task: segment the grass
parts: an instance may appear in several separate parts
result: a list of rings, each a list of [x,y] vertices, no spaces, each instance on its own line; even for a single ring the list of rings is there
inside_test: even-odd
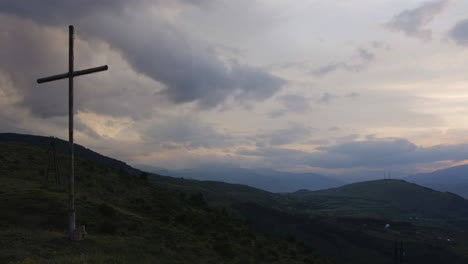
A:
[[[437,192],[400,181],[379,181],[357,184],[321,192],[302,192],[291,194],[274,194],[246,186],[208,181],[198,181],[144,174],[132,174],[87,160],[77,159],[77,203],[78,221],[85,223],[90,234],[87,240],[77,243],[66,239],[67,182],[65,174],[63,186],[56,186],[50,181],[46,184],[44,171],[47,158],[44,149],[18,144],[0,143],[0,210],[6,214],[0,214],[0,236],[9,238],[0,245],[0,263],[30,262],[47,263],[311,263],[328,263],[327,259],[318,256],[316,252],[328,256],[339,263],[393,263],[393,246],[395,240],[403,240],[407,252],[406,263],[467,263],[468,251],[468,223],[464,217],[466,201],[454,195]],[[60,159],[64,167],[66,158],[62,152]],[[391,229],[383,228],[390,223]]]
[[[322,212],[331,215],[359,217],[367,217],[371,216],[396,220],[409,221],[416,218],[421,219],[436,219],[445,221],[451,219],[461,219],[468,220],[468,201],[456,195],[449,193],[438,192],[433,190],[400,180],[379,180],[352,184],[341,187],[320,191],[296,193],[292,195],[308,207],[315,207],[317,212]]]
[[[196,192],[188,194],[169,190],[148,182],[144,174],[130,174],[123,170],[117,170],[92,161],[80,159],[76,159],[76,193],[77,223],[84,223],[89,234],[84,241],[70,241],[67,237],[68,182],[66,174],[62,175],[62,185],[56,185],[51,178],[46,182],[45,169],[47,165],[47,154],[44,149],[23,144],[0,142],[0,238],[0,263],[203,263],[329,263],[328,260],[313,253],[306,247],[263,232],[257,231],[240,219],[231,216],[225,211],[208,206],[203,195]],[[62,173],[66,166],[66,155],[60,152],[59,157]]]
[[[354,184],[339,188],[322,191],[309,192],[305,191],[291,194],[274,194],[241,185],[203,181],[198,181],[156,176],[151,178],[161,186],[189,193],[200,191],[204,193],[208,202],[220,208],[224,207],[263,230],[276,233],[301,241],[327,256],[340,263],[393,263],[393,247],[396,240],[403,241],[408,250],[405,263],[467,263],[468,241],[467,201],[453,194],[437,192],[423,187],[401,181],[375,181]],[[385,224],[390,224],[390,228],[386,229]]]

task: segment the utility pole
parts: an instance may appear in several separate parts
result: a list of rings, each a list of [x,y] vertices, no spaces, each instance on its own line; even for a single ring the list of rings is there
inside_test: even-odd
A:
[[[401,241],[398,243],[399,242],[395,240],[394,249],[394,263],[397,264],[402,264],[404,260],[406,253],[403,246],[403,241]]]

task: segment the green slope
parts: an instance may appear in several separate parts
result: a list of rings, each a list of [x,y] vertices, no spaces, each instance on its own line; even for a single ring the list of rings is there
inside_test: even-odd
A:
[[[457,195],[450,193],[446,193],[440,192],[401,180],[378,180],[351,184],[337,188],[320,191],[309,192],[303,191],[294,193],[293,196],[304,202],[308,203],[310,207],[328,214],[340,215],[369,216],[403,220],[415,218],[436,219],[468,219],[468,201]]]
[[[405,260],[409,263],[465,263],[468,255],[468,223],[462,219],[445,220],[439,218],[435,220],[410,219],[412,205],[403,210],[397,206],[415,195],[429,200],[439,208],[444,205],[450,207],[451,199],[462,204],[452,208],[455,212],[452,216],[463,215],[465,201],[454,195],[441,193],[425,188],[399,181],[385,182],[383,188],[381,182],[366,182],[341,188],[315,192],[303,191],[290,194],[275,194],[245,186],[218,182],[189,180],[159,176],[150,177],[161,186],[189,193],[203,192],[208,202],[219,207],[225,207],[248,221],[258,228],[270,232],[274,232],[306,243],[322,254],[328,256],[339,263],[393,263],[393,252],[395,240],[403,241],[408,254]],[[383,228],[390,223],[391,229]]]
[[[75,263],[88,263],[80,259],[86,257],[98,263],[116,263],[120,257],[126,260],[121,263],[250,263],[276,263],[304,263],[304,257],[318,260],[293,243],[287,243],[275,237],[253,231],[250,226],[306,244],[322,255],[326,255],[338,263],[393,263],[393,246],[395,240],[403,240],[407,253],[406,263],[467,263],[468,249],[468,224],[462,218],[418,220],[408,218],[412,210],[403,210],[393,204],[395,190],[402,197],[411,198],[414,187],[428,199],[432,197],[452,197],[414,186],[394,184],[401,187],[385,192],[379,182],[358,183],[357,191],[347,189],[339,195],[325,192],[312,192],[304,191],[291,194],[275,194],[242,185],[210,181],[197,181],[142,173],[142,179],[97,163],[81,160],[78,164],[79,215],[86,224],[92,236],[83,243],[67,244],[64,238],[66,220],[57,216],[57,209],[66,210],[66,198],[64,187],[57,188],[49,183],[46,187],[42,182],[46,159],[45,150],[24,146],[11,145],[12,149],[3,151],[0,145],[0,171],[14,172],[1,184],[13,181],[10,187],[0,188],[5,195],[0,194],[0,198],[13,197],[0,210],[9,212],[10,223],[0,213],[0,237],[8,237],[0,246],[0,256],[11,256],[0,260],[1,264],[19,256],[28,256],[38,259],[58,258],[60,263],[69,263],[71,258]],[[24,212],[17,207],[25,204],[32,204],[37,212],[23,218]],[[148,191],[144,191],[149,185],[144,181],[146,177],[157,184]],[[226,226],[240,226],[242,232],[231,232]],[[297,249],[271,253],[280,248],[271,245]],[[248,222],[247,226],[241,221],[226,215],[236,216]],[[104,224],[113,221],[118,225],[110,228]],[[6,171],[2,169],[5,158],[8,164]],[[38,212],[47,212],[47,217],[38,216]],[[213,236],[217,233],[226,233],[222,238]],[[35,234],[43,234],[37,238],[31,235],[30,229]],[[194,213],[204,221],[195,221]],[[144,260],[135,260],[134,256],[143,256]],[[392,224],[390,229],[383,228],[387,224]],[[232,251],[236,251],[236,257],[232,258]],[[152,227],[140,229],[134,226]],[[35,185],[24,190],[30,183]],[[53,243],[51,237],[59,238]],[[249,232],[256,233],[253,239]],[[56,205],[57,196],[61,202]],[[44,200],[37,197],[50,197]],[[29,242],[24,244],[25,236]]]
[[[269,208],[283,208],[284,202],[288,200],[286,197],[245,185],[235,184],[213,181],[205,181],[193,180],[150,174],[149,176],[149,180],[164,188],[180,191],[186,193],[195,193],[200,192],[204,194],[208,203],[213,207],[226,209],[233,213],[236,213],[234,205],[240,203],[254,203]]]
[[[115,169],[122,169],[128,172],[132,172],[135,173],[140,171],[134,168],[133,168],[124,162],[108,157],[102,155],[82,146],[78,144],[75,144],[75,155],[82,158],[98,162],[98,163],[106,165]],[[0,142],[12,142],[23,143],[31,145],[45,148],[49,148],[51,143],[52,138],[50,137],[23,134],[11,133],[0,133]],[[55,138],[55,146],[58,151],[64,152],[68,152],[69,146],[69,142],[58,138]]]
[[[147,182],[147,174],[131,175],[124,170],[118,170],[92,161],[80,159],[76,160],[76,188],[77,222],[85,223],[89,236],[83,242],[70,241],[66,238],[67,228],[67,182],[64,177],[63,185],[55,185],[52,180],[46,181],[45,169],[47,165],[47,156],[45,149],[17,143],[0,143],[0,254],[0,263],[328,263],[325,259],[310,252],[306,248],[265,233],[256,231],[242,221],[232,217],[224,212],[208,207],[202,195],[198,193],[188,194],[168,190]],[[65,154],[59,154],[63,173],[66,163]]]

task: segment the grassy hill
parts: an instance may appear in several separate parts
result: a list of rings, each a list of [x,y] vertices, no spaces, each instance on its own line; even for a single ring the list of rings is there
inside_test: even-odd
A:
[[[177,178],[152,174],[149,174],[149,180],[164,188],[191,194],[199,192],[203,194],[207,202],[213,207],[226,209],[230,212],[239,216],[239,214],[235,208],[235,205],[241,203],[253,203],[268,208],[284,209],[283,205],[285,206],[288,200],[286,197],[248,186],[239,184],[233,184],[215,181],[205,181]]]
[[[82,146],[76,143],[74,146],[75,155],[85,159],[98,162],[98,163],[106,165],[115,169],[122,169],[128,172],[132,173],[136,173],[140,172],[140,171],[119,160],[114,159],[100,154]],[[52,138],[50,137],[23,134],[11,133],[0,133],[0,142],[12,142],[23,143],[48,149],[50,145]],[[57,150],[66,154],[69,150],[69,142],[55,137],[55,145]]]
[[[337,188],[311,192],[303,191],[294,193],[294,196],[298,198],[304,202],[308,202],[310,208],[316,208],[316,211],[321,211],[336,215],[365,216],[379,217],[397,220],[406,220],[412,218],[439,219],[468,219],[468,201],[457,195],[450,193],[445,193],[437,191],[401,180],[378,180],[351,184]]]
[[[329,263],[326,259],[318,256],[305,247],[269,234],[257,231],[243,221],[228,215],[225,211],[208,207],[202,194],[196,192],[188,194],[168,190],[147,182],[147,174],[131,175],[124,169],[119,170],[90,160],[80,159],[76,160],[76,192],[77,222],[85,224],[89,234],[87,239],[79,242],[67,240],[67,175],[62,175],[63,183],[57,186],[50,178],[46,181],[47,154],[44,148],[24,144],[0,142],[0,238],[0,263]],[[60,152],[59,158],[63,173],[66,163],[66,155]]]
[[[22,144],[0,143],[0,181],[5,187],[0,189],[0,210],[8,214],[0,214],[0,237],[7,237],[0,243],[0,264],[24,260],[28,257],[40,263],[269,263],[316,263],[324,260],[306,249],[313,248],[315,252],[328,257],[337,263],[374,263],[393,264],[394,241],[403,241],[407,255],[405,263],[468,263],[468,224],[458,210],[465,211],[464,202],[455,208],[454,218],[408,219],[411,210],[398,208],[398,204],[412,198],[412,191],[437,204],[450,206],[452,196],[398,181],[386,182],[388,189],[379,182],[368,182],[320,192],[302,191],[290,194],[277,194],[242,185],[211,181],[189,180],[143,173],[139,171],[128,173],[124,168],[116,169],[105,164],[84,159],[77,160],[77,189],[78,221],[86,223],[90,238],[77,244],[66,240],[66,182],[60,186],[44,182],[47,157],[44,149]],[[60,154],[62,165],[66,164],[64,154]]]
[[[396,204],[392,207],[382,207],[383,203],[390,204],[401,198],[391,194],[407,192],[406,198],[411,197],[411,191],[423,192],[425,198],[436,200],[440,197],[445,200],[446,195],[419,186],[398,181],[387,183],[396,185],[381,196],[379,182],[366,182],[358,184],[358,190],[354,191],[355,184],[339,194],[322,196],[317,193],[334,193],[336,189],[319,192],[302,191],[290,194],[275,194],[242,185],[208,181],[200,181],[160,176],[149,176],[160,186],[188,193],[201,192],[205,195],[207,202],[214,206],[227,208],[231,212],[241,217],[258,228],[268,232],[272,232],[301,241],[311,246],[322,254],[330,257],[339,263],[393,263],[393,250],[395,240],[404,241],[409,255],[406,260],[410,263],[465,263],[467,236],[464,232],[468,227],[463,220],[458,219],[456,223],[441,219],[429,222],[421,219],[408,219],[406,210],[400,210]],[[464,212],[464,207],[457,207]],[[389,223],[391,228],[384,228]],[[445,239],[452,239],[450,243]]]
[[[395,240],[404,241],[408,256],[405,260],[409,263],[465,263],[467,255],[468,225],[463,219],[466,201],[455,195],[442,193],[401,181],[391,181],[383,183],[378,181],[355,184],[340,188],[314,192],[304,191],[288,194],[276,194],[241,185],[209,181],[200,181],[160,176],[150,176],[158,185],[188,193],[201,192],[205,195],[207,202],[215,206],[226,208],[264,231],[277,233],[306,243],[322,254],[328,256],[339,263],[393,263],[393,249]],[[440,217],[437,211],[444,206],[453,207],[452,221],[447,220],[444,214],[442,219],[408,218],[419,203],[408,203],[404,210],[399,208],[399,204],[413,197],[413,192],[420,199],[427,199],[438,206],[428,212]],[[453,206],[450,199],[460,203],[460,206]],[[389,229],[384,228],[387,224],[391,225]]]

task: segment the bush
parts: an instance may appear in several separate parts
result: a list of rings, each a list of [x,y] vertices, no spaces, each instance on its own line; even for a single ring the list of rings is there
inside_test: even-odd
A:
[[[213,247],[216,252],[220,255],[227,258],[233,258],[235,255],[231,245],[227,238],[219,238],[217,239],[216,239],[214,244]]]
[[[205,206],[206,204],[206,202],[202,193],[200,192],[196,193],[192,193],[189,198],[189,200],[193,205],[198,206]]]
[[[12,262],[9,263],[12,264],[38,264],[43,263],[38,261],[37,261],[30,258],[26,258],[20,261]]]
[[[101,213],[104,216],[115,216],[116,214],[115,208],[111,207],[105,203],[103,203],[99,206],[98,210],[100,214]]]
[[[98,232],[102,234],[115,235],[117,231],[117,226],[112,222],[101,222],[98,227]]]
[[[146,182],[147,182],[148,178],[148,174],[146,172],[142,172],[139,176],[140,179]]]
[[[112,185],[106,185],[105,188],[108,192],[113,193],[114,193],[115,190],[114,189]]]

